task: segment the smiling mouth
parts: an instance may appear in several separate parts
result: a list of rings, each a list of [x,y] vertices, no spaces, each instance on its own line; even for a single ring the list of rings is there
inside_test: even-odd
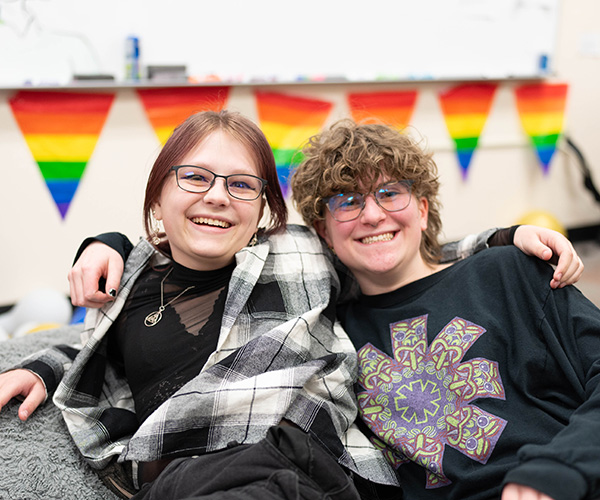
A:
[[[371,236],[361,239],[360,242],[364,244],[371,244],[379,242],[391,241],[394,237],[394,233],[389,232],[391,233],[386,233],[375,236]]]
[[[231,227],[231,224],[225,221],[209,218],[199,217],[195,217],[190,220],[197,225],[206,225],[218,227],[227,228]]]

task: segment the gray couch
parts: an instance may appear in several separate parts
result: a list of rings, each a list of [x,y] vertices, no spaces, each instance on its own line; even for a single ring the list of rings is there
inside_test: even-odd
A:
[[[62,499],[95,500],[114,500],[118,497],[105,487],[97,475],[81,457],[70,436],[60,413],[50,400],[38,408],[26,422],[21,422],[18,418],[17,413],[19,401],[13,400],[0,410],[0,498],[10,500]],[[54,344],[74,344],[78,342],[80,326],[70,326],[59,329],[30,334],[23,337],[0,342],[0,370],[5,370],[27,355]]]

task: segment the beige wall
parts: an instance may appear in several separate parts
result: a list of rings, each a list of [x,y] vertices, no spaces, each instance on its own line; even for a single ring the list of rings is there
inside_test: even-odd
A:
[[[0,247],[0,305],[14,302],[31,290],[45,286],[68,292],[66,275],[79,242],[86,236],[109,230],[120,230],[135,241],[142,235],[141,210],[145,180],[158,148],[158,142],[133,89],[119,89],[94,154],[90,160],[65,220],[61,219],[7,103],[15,89],[0,90],[0,212],[2,216],[2,243]],[[600,206],[582,186],[582,179],[576,163],[561,151],[555,155],[548,175],[544,176],[526,136],[522,133],[514,101],[513,88],[522,82],[501,82],[489,118],[472,161],[467,181],[462,181],[453,146],[439,108],[437,94],[450,85],[442,83],[418,83],[362,85],[316,85],[270,87],[271,90],[329,100],[335,105],[329,121],[348,115],[344,96],[350,91],[414,89],[420,91],[411,124],[426,138],[429,148],[436,152],[443,188],[445,239],[453,239],[488,227],[512,225],[526,212],[538,209],[551,212],[568,228],[599,224]],[[556,57],[557,80],[570,83],[565,131],[583,151],[600,188],[600,142],[597,122],[600,112],[600,4],[595,0],[570,0],[563,3]],[[252,87],[233,87],[228,106],[257,120]]]

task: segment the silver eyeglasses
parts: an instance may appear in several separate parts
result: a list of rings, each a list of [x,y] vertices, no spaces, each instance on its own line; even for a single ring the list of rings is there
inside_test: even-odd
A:
[[[249,174],[219,175],[205,168],[191,165],[181,165],[170,167],[175,173],[178,187],[185,191],[193,193],[203,193],[209,191],[214,185],[217,178],[224,178],[226,189],[229,195],[236,199],[247,201],[251,201],[256,199],[262,195],[267,184],[266,180]]]
[[[410,204],[411,198],[411,190],[414,180],[401,180],[403,181],[389,182],[381,185],[373,191],[368,193],[360,193],[356,192],[348,193],[341,193],[322,199],[326,203],[331,214],[334,219],[339,222],[345,222],[353,220],[359,217],[365,206],[366,197],[370,194],[373,194],[376,203],[383,209],[389,212],[395,212],[403,210]]]

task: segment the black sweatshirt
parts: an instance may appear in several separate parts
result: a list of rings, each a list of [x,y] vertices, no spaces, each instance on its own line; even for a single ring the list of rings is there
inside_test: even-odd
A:
[[[553,291],[549,286],[553,268],[510,247],[499,247],[480,253],[439,272],[387,294],[363,297],[337,311],[359,354],[359,405],[366,431],[382,445],[396,468],[406,499],[454,499],[467,500],[499,498],[503,483],[516,482],[536,489],[558,500],[572,500],[600,497],[600,311],[573,286]]]

